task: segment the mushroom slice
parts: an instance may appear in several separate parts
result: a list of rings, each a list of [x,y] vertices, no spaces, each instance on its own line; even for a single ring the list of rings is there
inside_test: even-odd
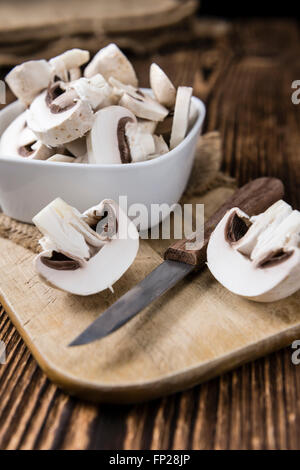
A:
[[[236,243],[236,249],[249,257],[260,239],[260,245],[262,242],[261,238],[266,239],[270,233],[270,236],[274,230],[292,211],[291,206],[285,202],[281,200],[279,200],[263,213],[250,219],[252,224],[247,232],[244,237]]]
[[[170,148],[173,149],[182,142],[186,135],[188,129],[189,121],[189,117],[191,100],[193,89],[190,87],[178,87],[174,112],[171,135],[170,140]]]
[[[73,156],[82,161],[84,160],[87,155],[87,148],[86,139],[87,138],[83,137],[73,141],[65,144],[64,147],[66,150],[66,154],[70,156]]]
[[[154,134],[155,131],[157,126],[157,121],[153,121],[144,119],[138,119],[138,129],[142,132],[153,134]]]
[[[9,156],[26,158],[30,159],[45,160],[55,153],[54,150],[44,145],[42,142],[38,141],[34,134],[27,125],[26,118],[26,112],[24,112],[15,119],[8,127],[3,134],[0,141],[0,156]]]
[[[85,78],[81,78],[73,82],[70,86],[70,88],[74,89],[81,100],[86,101],[90,105],[93,110],[97,110],[113,103],[112,90],[110,86],[101,74],[97,74],[89,79]]]
[[[39,241],[44,251],[35,258],[35,266],[38,273],[44,282],[64,291],[83,296],[94,294],[111,287],[126,271],[134,261],[139,247],[139,237],[136,228],[119,206],[113,200],[105,200],[82,214],[60,199],[56,199],[32,219],[39,229],[45,236]],[[111,222],[116,228],[112,233],[110,229]]]
[[[66,82],[70,79],[72,79],[71,72],[74,74],[74,69],[77,69],[89,61],[90,57],[89,51],[80,49],[74,48],[63,53],[49,60],[49,64],[52,70],[52,75],[56,76]]]
[[[150,85],[156,98],[159,103],[168,108],[173,108],[175,104],[176,94],[176,90],[174,86],[168,77],[165,73],[156,63],[152,63],[150,69]]]
[[[75,67],[75,68],[70,69],[69,74],[70,82],[80,79],[82,76],[81,69],[79,67]]]
[[[270,225],[266,224],[265,231],[272,235],[267,243],[254,259],[252,254],[257,245],[253,249],[249,257],[239,251],[239,243],[247,239],[247,235],[250,230],[257,234],[256,230],[252,230],[256,222],[252,223],[247,214],[237,208],[233,208],[224,216],[211,235],[207,250],[207,265],[214,276],[222,285],[235,294],[260,302],[266,302],[275,301],[286,297],[297,291],[300,287],[300,213],[296,210],[282,220],[273,231],[269,231]],[[277,203],[267,210],[267,218],[269,218],[275,206],[274,214],[281,205]],[[282,219],[282,212],[278,210],[278,217]],[[264,213],[258,216],[256,220],[263,218]],[[262,230],[259,236],[263,235],[264,230]],[[251,236],[248,241],[252,240]]]
[[[152,134],[144,132],[138,128],[138,124],[135,122],[131,123],[128,123],[125,129],[125,134],[127,142],[129,146],[131,157],[131,162],[145,161],[149,155],[155,153],[155,142],[154,137]]]
[[[143,92],[139,92],[138,97],[134,94],[126,92],[122,96],[119,102],[120,105],[125,107],[134,113],[137,117],[154,121],[163,121],[169,112],[167,109],[148,95],[144,94]]]
[[[137,87],[123,83],[119,80],[113,77],[109,77],[108,81],[113,90],[114,95],[119,98],[125,93],[127,93],[137,98],[141,97],[141,93],[143,97],[144,96],[142,92]]]
[[[102,74],[107,81],[111,76],[122,82],[136,87],[139,84],[133,67],[127,58],[121,51],[116,44],[112,43],[107,46],[98,51],[98,52],[84,70],[84,75],[86,78],[90,78],[98,73]]]
[[[90,163],[112,164],[125,163],[130,163],[132,160],[129,144],[125,133],[127,124],[130,123],[136,123],[136,119],[133,113],[121,106],[109,106],[98,111],[95,115],[95,120],[91,131],[87,137],[88,159]]]
[[[160,134],[160,136],[156,135],[153,135],[154,140],[155,148],[154,152],[152,154],[148,155],[148,159],[153,159],[166,153],[169,151],[168,145],[166,143],[164,139]]]
[[[30,105],[34,98],[42,91],[47,88],[52,76],[52,71],[47,61],[43,60],[39,60],[35,61],[29,61],[15,67],[8,73],[5,79],[9,87],[19,100],[26,106]]]
[[[66,155],[60,154],[56,154],[46,160],[49,162],[55,162],[72,163],[79,163],[75,157],[73,157]]]
[[[74,90],[63,92],[53,99],[51,97],[54,89],[50,89],[53,91],[44,92],[35,99],[27,112],[26,118],[28,125],[40,141],[49,146],[54,147],[73,141],[85,135],[91,129],[94,119],[94,114],[89,104],[85,101],[81,101]]]

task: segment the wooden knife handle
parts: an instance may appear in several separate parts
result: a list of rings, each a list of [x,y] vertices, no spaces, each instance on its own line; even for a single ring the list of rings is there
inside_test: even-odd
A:
[[[185,246],[187,242],[192,242],[196,237],[193,239],[178,240],[166,250],[164,257],[167,260],[173,260],[196,266],[200,266],[206,262],[206,250],[210,235],[216,226],[228,210],[234,207],[238,207],[250,216],[256,215],[264,211],[274,203],[283,197],[284,193],[284,188],[283,184],[279,179],[266,177],[253,180],[236,191],[206,222],[204,226],[204,243],[200,250],[186,250]]]

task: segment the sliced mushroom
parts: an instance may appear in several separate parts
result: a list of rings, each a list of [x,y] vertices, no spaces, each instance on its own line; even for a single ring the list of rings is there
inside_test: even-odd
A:
[[[60,86],[59,82],[53,85],[50,92],[44,92],[35,99],[27,112],[26,118],[28,125],[41,142],[48,146],[55,147],[73,141],[83,136],[91,129],[94,119],[94,114],[89,104],[85,101],[80,100],[76,94],[75,90],[66,90],[56,89],[54,85]]]
[[[66,82],[73,79],[71,75],[71,70],[74,75],[74,69],[77,69],[77,74],[80,67],[89,61],[90,57],[89,51],[74,48],[63,53],[49,60],[49,64],[52,70],[53,75],[57,77]]]
[[[102,74],[107,81],[111,76],[122,82],[136,87],[139,84],[133,67],[127,58],[121,51],[116,44],[112,43],[100,50],[94,57],[84,71],[84,75],[86,78],[90,78],[98,73]]]
[[[56,154],[47,159],[48,162],[55,162],[72,163],[79,163],[79,161],[77,161],[76,157],[72,157],[67,155],[61,154]]]
[[[86,139],[87,138],[83,137],[73,141],[65,144],[64,147],[66,149],[66,153],[77,158],[78,160],[79,158],[81,162],[85,161],[87,154],[87,148]]]
[[[45,160],[55,153],[54,150],[44,145],[42,142],[38,141],[36,137],[27,125],[26,118],[26,112],[24,112],[15,119],[8,127],[3,134],[0,141],[0,156],[4,156],[8,157],[11,156],[32,159]]]
[[[262,241],[268,237],[269,234],[271,237],[274,231],[277,227],[292,211],[292,207],[284,201],[280,200],[271,206],[268,210],[261,214],[250,219],[251,224],[249,229],[243,238],[236,243],[236,249],[245,255],[250,256],[257,244],[261,245]]]
[[[188,128],[189,124],[189,120],[190,106],[193,89],[190,87],[178,87],[174,112],[171,135],[170,140],[170,148],[173,149],[183,141],[186,135]]]
[[[163,121],[169,112],[167,109],[148,95],[144,94],[143,92],[139,92],[139,96],[126,92],[122,96],[119,102],[120,105],[125,107],[134,113],[137,117],[154,121]]]
[[[44,251],[35,258],[35,267],[42,280],[54,287],[73,294],[85,296],[97,293],[111,287],[126,271],[134,261],[139,247],[139,237],[135,226],[113,200],[106,200],[82,214],[60,199],[56,199],[35,216],[33,221],[45,237],[39,241]],[[113,225],[114,229],[110,230]]]
[[[97,74],[89,79],[85,78],[81,78],[73,82],[70,86],[70,88],[74,89],[81,100],[85,101],[91,106],[93,110],[97,110],[106,106],[113,104],[113,93],[111,87],[101,74]]]
[[[156,64],[152,62],[150,69],[150,85],[156,98],[159,103],[168,108],[172,109],[175,104],[176,94],[176,90],[174,86],[168,77],[162,69]]]
[[[125,137],[129,146],[131,158],[131,162],[145,161],[149,155],[155,153],[155,142],[154,137],[152,134],[144,132],[138,128],[138,124],[135,122],[131,123],[128,123],[125,129]]]
[[[36,61],[29,61],[15,67],[9,72],[5,79],[8,85],[17,98],[26,106],[30,105],[34,98],[44,90],[47,88],[52,76],[52,71],[47,61],[43,60]]]
[[[225,287],[232,292],[241,296],[260,302],[267,302],[279,300],[292,294],[300,288],[300,211],[290,211],[281,200],[270,208],[264,213],[255,218],[250,219],[247,214],[236,207],[228,211],[211,235],[207,250],[207,264],[214,277]],[[244,254],[240,251],[241,247],[248,254]],[[260,244],[260,239],[264,239],[264,243]],[[263,219],[266,225],[260,224]]]
[[[96,113],[94,123],[90,133],[87,137],[88,159],[90,163],[112,164],[123,163],[130,163],[132,160],[129,144],[125,132],[127,123],[136,123],[136,117],[127,109],[120,106],[111,106],[102,109]]]
[[[168,145],[166,143],[164,139],[160,134],[160,136],[156,135],[153,135],[154,140],[155,148],[153,153],[148,155],[148,159],[153,159],[166,153],[169,151]]]
[[[81,69],[78,67],[77,67],[70,69],[69,74],[70,83],[71,82],[80,79],[82,76]]]
[[[153,134],[154,134],[155,131],[157,126],[157,121],[153,121],[144,119],[138,119],[138,129],[142,132]]]

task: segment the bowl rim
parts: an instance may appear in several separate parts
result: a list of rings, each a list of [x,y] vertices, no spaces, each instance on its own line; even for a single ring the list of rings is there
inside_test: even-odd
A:
[[[197,105],[198,117],[187,135],[180,144],[178,144],[175,148],[164,154],[156,158],[149,160],[127,164],[100,164],[82,163],[78,164],[66,162],[49,162],[42,160],[36,160],[20,159],[14,156],[1,156],[0,161],[8,163],[16,163],[23,165],[32,165],[41,166],[46,168],[50,167],[53,168],[57,167],[62,168],[62,167],[73,168],[79,168],[75,171],[88,168],[95,169],[107,169],[115,171],[133,171],[134,169],[146,167],[152,167],[171,159],[176,152],[180,152],[195,136],[195,134],[199,132],[201,127],[203,124],[206,114],[206,108],[204,102],[200,99],[192,95],[192,102]],[[2,113],[7,112],[9,107],[20,106],[20,102],[16,101],[4,107],[0,112],[0,121]],[[143,91],[150,92],[152,91],[146,88],[142,88]]]

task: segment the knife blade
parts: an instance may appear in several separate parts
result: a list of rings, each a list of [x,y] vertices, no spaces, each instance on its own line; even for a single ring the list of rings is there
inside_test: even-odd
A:
[[[80,335],[68,346],[73,346],[85,344],[104,337],[115,331],[127,322],[155,299],[172,287],[189,273],[195,269],[195,266],[189,265],[181,262],[166,260],[155,269],[145,278],[119,299],[112,305],[99,317]]]
[[[75,346],[84,345],[107,336],[121,327],[153,301],[198,267],[204,266],[206,258],[206,249],[211,233],[228,210],[233,207],[238,207],[251,216],[264,211],[274,203],[283,197],[284,189],[282,182],[278,179],[265,177],[256,179],[237,190],[207,221],[204,226],[204,242],[200,249],[187,251],[185,246],[188,240],[182,240],[178,241],[168,248],[165,254],[165,261],[154,270],[144,279],[114,303],[77,337],[68,346]]]

